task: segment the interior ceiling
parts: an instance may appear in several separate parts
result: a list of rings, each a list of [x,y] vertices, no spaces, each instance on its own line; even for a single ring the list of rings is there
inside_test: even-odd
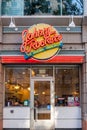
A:
[[[33,24],[44,23],[51,24],[49,25],[56,26],[68,26],[71,21],[72,17],[70,16],[14,16],[16,26],[32,26]],[[11,18],[10,16],[1,16],[2,27],[3,26],[8,26],[10,22]],[[83,16],[74,16],[73,19],[76,25],[77,26],[81,26],[83,22]]]

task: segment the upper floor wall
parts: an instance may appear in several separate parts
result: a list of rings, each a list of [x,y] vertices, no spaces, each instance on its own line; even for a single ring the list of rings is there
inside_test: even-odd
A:
[[[33,15],[83,15],[83,12],[87,13],[85,12],[87,11],[84,11],[83,5],[83,0],[77,0],[79,1],[75,0],[2,0],[1,5],[1,15],[10,16],[15,16],[19,15],[17,16]],[[87,1],[85,0],[84,0],[85,3]],[[86,8],[85,5],[84,7]]]

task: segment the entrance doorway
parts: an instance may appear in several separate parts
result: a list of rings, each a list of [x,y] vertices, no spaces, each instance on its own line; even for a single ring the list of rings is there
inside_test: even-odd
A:
[[[54,86],[53,79],[51,78],[44,78],[40,77],[42,78],[32,78],[31,81],[31,92],[30,96],[31,100],[30,111],[30,130],[54,130]]]

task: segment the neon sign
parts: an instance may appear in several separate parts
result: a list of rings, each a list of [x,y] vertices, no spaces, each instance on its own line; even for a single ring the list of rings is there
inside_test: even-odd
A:
[[[62,35],[57,32],[56,29],[55,29],[51,26],[47,24],[36,24],[38,25],[34,25],[30,28],[28,29],[30,30],[24,30],[22,33],[22,38],[23,42],[20,48],[21,52],[24,52],[25,54],[25,59],[31,58],[32,57],[40,60],[47,59],[51,57],[58,52],[58,50],[62,48],[63,45],[62,40]]]

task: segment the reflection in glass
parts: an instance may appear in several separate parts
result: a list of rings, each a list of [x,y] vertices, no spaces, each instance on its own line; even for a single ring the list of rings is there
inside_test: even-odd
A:
[[[20,15],[18,16],[25,15],[82,15],[83,13],[83,0],[77,0],[79,1],[75,0],[2,0],[2,4],[1,7],[2,7],[1,11],[2,15],[11,15],[9,16],[16,15]]]
[[[83,13],[83,0],[78,0],[80,1],[74,0],[34,0],[32,1],[28,0],[24,0],[24,6],[25,4],[24,9],[24,14],[27,15],[33,15],[31,14],[36,15],[82,15]]]
[[[24,1],[22,0],[2,0],[1,8],[2,6],[1,11],[2,15],[9,15],[7,16],[17,15],[15,16],[19,15],[19,16],[24,14],[24,9],[23,11],[24,7],[23,8],[24,4]]]

